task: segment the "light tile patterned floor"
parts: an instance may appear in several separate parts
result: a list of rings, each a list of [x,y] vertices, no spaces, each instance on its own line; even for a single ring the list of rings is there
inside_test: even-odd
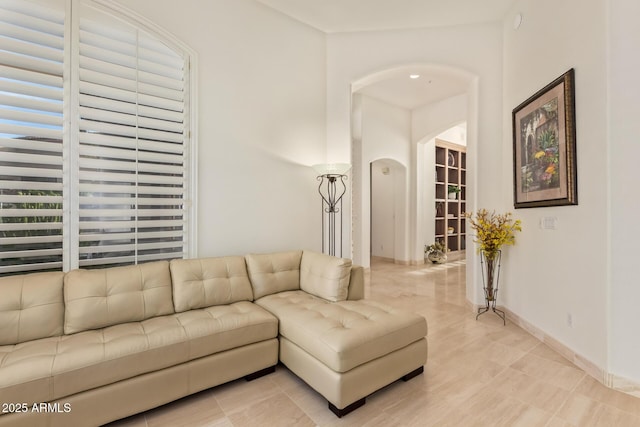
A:
[[[408,382],[397,382],[369,397],[366,405],[341,419],[336,418],[327,408],[326,401],[284,367],[279,367],[275,373],[251,382],[240,380],[211,389],[151,411],[114,423],[110,426],[423,426],[546,426],[551,427],[574,426],[640,426],[640,399],[606,388],[525,331],[507,321],[507,326],[491,312],[477,320],[465,305],[465,268],[464,259],[441,265],[403,266],[379,262],[373,265],[370,273],[366,275],[366,297],[420,313],[429,320],[429,357],[424,373]]]

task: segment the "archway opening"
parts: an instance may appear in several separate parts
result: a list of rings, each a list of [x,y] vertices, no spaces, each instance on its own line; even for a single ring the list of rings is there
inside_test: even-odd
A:
[[[477,139],[477,77],[463,70],[447,66],[430,64],[414,65],[400,66],[366,75],[352,84],[352,210],[353,262],[369,267],[371,255],[376,256],[380,250],[372,217],[372,211],[375,198],[371,164],[382,159],[392,159],[405,167],[405,189],[396,186],[397,191],[404,191],[404,215],[400,218],[396,217],[396,223],[401,220],[403,233],[394,237],[394,262],[420,265],[424,259],[424,245],[433,241],[433,231],[426,226],[430,210],[435,210],[435,203],[426,196],[425,188],[434,184],[434,169],[425,166],[425,148],[428,142],[447,129],[466,122],[467,145],[474,147]],[[467,166],[470,184],[467,189],[467,211],[475,208],[475,190],[472,185],[475,172],[474,155]],[[420,75],[421,85],[419,92],[423,98],[405,96],[411,87],[410,74]],[[400,88],[396,96],[392,95],[394,88]]]

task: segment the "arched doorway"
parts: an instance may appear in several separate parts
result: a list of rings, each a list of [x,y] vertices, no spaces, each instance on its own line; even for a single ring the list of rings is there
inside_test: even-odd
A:
[[[379,159],[370,163],[370,198],[371,202],[370,215],[370,250],[371,258],[375,258],[396,263],[402,263],[406,256],[408,249],[406,234],[407,200],[407,188],[406,167],[394,159]]]
[[[372,244],[371,213],[372,205],[370,163],[380,159],[393,159],[405,166],[406,188],[405,208],[406,214],[402,217],[404,233],[395,242],[405,249],[401,258],[394,257],[394,261],[402,263],[420,263],[423,259],[423,248],[428,239],[424,225],[427,205],[424,194],[425,178],[429,172],[424,166],[424,142],[433,137],[454,123],[467,122],[467,141],[470,146],[475,146],[477,139],[477,108],[478,86],[477,77],[463,70],[447,66],[430,64],[401,66],[372,73],[352,83],[352,109],[351,113],[352,133],[352,226],[353,258],[355,263],[368,266],[373,253]],[[378,85],[378,83],[411,78],[411,74],[428,77],[423,83],[434,93],[442,97],[429,103],[429,99],[425,99],[425,105],[409,108],[396,105],[384,105],[384,90],[389,90],[393,85]],[[475,209],[475,189],[468,188],[468,209]],[[475,156],[469,156],[469,175],[475,174]],[[377,93],[368,91],[369,86],[380,89]],[[431,108],[432,104],[440,104],[441,108]],[[470,182],[476,182],[472,175]],[[459,112],[461,104],[463,112]]]

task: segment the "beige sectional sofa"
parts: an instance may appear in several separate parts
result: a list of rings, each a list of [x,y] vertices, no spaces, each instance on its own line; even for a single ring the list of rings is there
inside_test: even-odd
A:
[[[242,377],[251,379],[273,371],[279,360],[329,401],[329,406],[339,417],[363,403],[367,395],[387,384],[420,373],[426,360],[426,320],[364,299],[363,268],[350,265],[352,261],[307,251],[293,251],[269,254],[152,262],[135,266],[29,274],[0,278],[0,426],[45,426],[98,425],[144,411],[198,391]]]

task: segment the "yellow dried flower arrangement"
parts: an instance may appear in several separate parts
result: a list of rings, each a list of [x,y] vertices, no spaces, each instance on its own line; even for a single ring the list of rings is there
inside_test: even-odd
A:
[[[493,260],[497,256],[498,252],[503,245],[515,245],[515,231],[522,231],[521,226],[521,221],[512,219],[511,213],[502,214],[491,213],[485,209],[479,209],[475,215],[471,213],[464,214],[468,218],[472,228],[476,231],[476,238],[475,242],[479,244],[478,251],[483,251],[488,260]]]

